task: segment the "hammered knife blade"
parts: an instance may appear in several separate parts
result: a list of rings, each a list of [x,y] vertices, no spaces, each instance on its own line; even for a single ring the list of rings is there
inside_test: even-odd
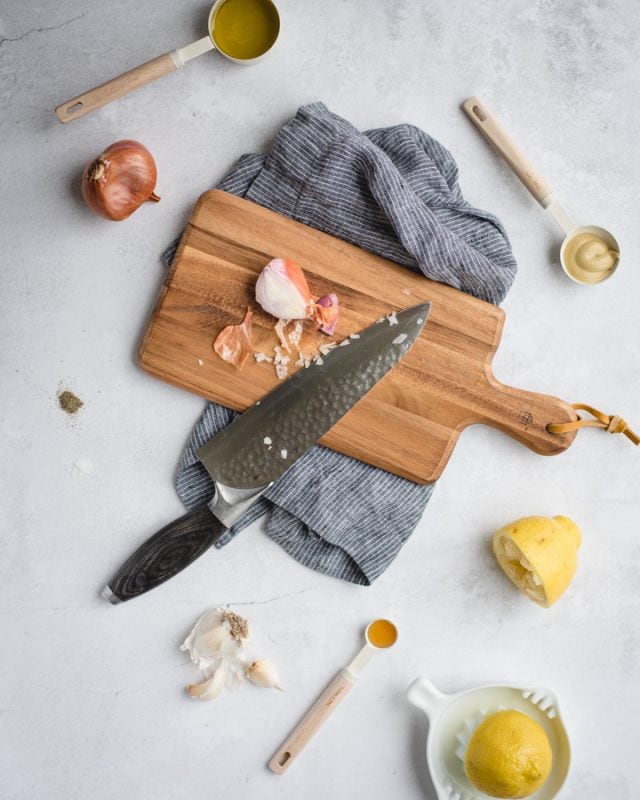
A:
[[[214,481],[215,491],[210,501],[168,524],[142,544],[122,566],[102,592],[103,597],[116,605],[146,592],[177,574],[218,541],[249,507],[401,360],[421,333],[430,311],[430,303],[424,303],[392,314],[345,340],[317,361],[302,369],[255,404],[199,449],[198,456]]]

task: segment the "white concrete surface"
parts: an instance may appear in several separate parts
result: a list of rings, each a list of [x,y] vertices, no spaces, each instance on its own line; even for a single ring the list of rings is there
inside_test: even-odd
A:
[[[438,137],[457,156],[465,196],[503,218],[519,261],[520,274],[504,306],[509,316],[495,371],[504,381],[594,404],[640,424],[640,387],[638,186],[640,170],[637,46],[640,24],[635,5],[624,0],[511,2],[280,0],[284,30],[277,50],[263,63],[244,69],[210,54],[164,80],[65,127],[57,123],[53,106],[117,73],[202,35],[208,8],[203,2],[66,0],[39,4],[5,0],[0,11],[2,253],[1,560],[0,796],[5,800],[93,798],[252,800],[349,798],[435,800],[424,759],[426,720],[404,701],[411,679],[424,673],[447,692],[494,680],[551,686],[560,697],[573,747],[573,765],[563,798],[631,800],[640,796],[637,750],[640,737],[638,534],[640,455],[626,440],[586,431],[563,456],[544,460],[488,428],[465,432],[419,528],[390,570],[371,588],[354,587],[313,573],[290,559],[255,525],[222,552],[212,552],[164,587],[124,607],[109,607],[97,591],[134,545],[182,510],[171,484],[182,445],[202,407],[202,400],[143,375],[134,362],[136,346],[164,273],[158,255],[185,222],[199,193],[215,184],[241,153],[267,147],[275,131],[304,103],[318,99],[362,128],[411,121]],[[564,277],[556,261],[561,235],[464,117],[458,104],[475,92],[510,129],[577,218],[613,229],[625,253],[614,280],[597,288],[579,288]],[[551,610],[538,609],[519,596],[495,565],[488,545],[492,530],[513,518],[530,513],[570,515],[584,528],[579,570],[569,593]],[[182,689],[196,674],[177,646],[201,610],[227,603],[251,620],[257,652],[280,665],[285,694],[245,687],[210,704],[192,702]],[[382,613],[392,615],[402,632],[398,646],[369,666],[358,687],[289,774],[277,778],[264,767],[273,751],[335,670],[354,654],[365,622]],[[88,214],[79,195],[79,175],[86,161],[110,142],[125,136],[142,140],[158,159],[160,202],[116,226]],[[59,410],[55,395],[62,387],[74,390],[86,404],[73,419]]]

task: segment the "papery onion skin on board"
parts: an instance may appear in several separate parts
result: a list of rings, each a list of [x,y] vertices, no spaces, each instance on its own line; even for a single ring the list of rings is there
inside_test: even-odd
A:
[[[82,178],[82,195],[88,206],[97,214],[111,220],[118,221],[126,219],[146,201],[158,202],[161,198],[154,193],[157,177],[156,164],[151,154],[143,144],[133,140],[121,140],[112,144],[86,166]]]
[[[213,344],[214,351],[224,360],[232,364],[239,370],[243,367],[248,357],[254,352],[252,342],[252,321],[253,313],[248,306],[242,323],[227,326],[220,331]]]
[[[315,318],[320,330],[327,335],[334,335],[339,316],[339,301],[336,293],[330,293],[318,299],[315,304],[314,313]]]

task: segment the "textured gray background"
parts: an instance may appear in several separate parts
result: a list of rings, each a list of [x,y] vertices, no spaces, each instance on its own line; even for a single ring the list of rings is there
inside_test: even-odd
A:
[[[243,69],[209,54],[169,78],[69,126],[58,125],[53,106],[116,73],[201,35],[208,11],[203,3],[62,1],[55,4],[5,2],[0,10],[0,136],[2,144],[1,431],[0,502],[3,679],[0,683],[0,795],[3,799],[212,798],[399,798],[435,800],[424,762],[425,720],[403,700],[411,679],[426,673],[447,692],[494,680],[552,686],[561,699],[573,746],[573,770],[563,798],[630,800],[640,795],[637,760],[640,655],[637,521],[640,454],[624,441],[584,432],[563,456],[545,461],[486,428],[466,431],[417,531],[391,569],[371,588],[354,587],[310,572],[292,561],[254,525],[221,553],[212,553],[170,584],[131,605],[115,609],[98,600],[97,590],[135,543],[181,510],[171,485],[179,451],[202,406],[200,399],[155,381],[134,366],[136,344],[162,278],[159,253],[183,225],[198,194],[218,181],[239,153],[263,148],[300,104],[318,99],[362,128],[408,121],[423,127],[454,151],[467,199],[497,213],[507,226],[521,270],[505,306],[508,320],[495,372],[508,382],[594,403],[640,423],[640,340],[637,321],[638,185],[638,17],[634,2],[602,2],[302,2],[282,0],[283,35],[276,52],[261,64]],[[578,219],[612,227],[625,252],[617,278],[598,288],[577,288],[556,265],[560,235],[463,116],[458,103],[474,92],[483,98],[520,142]],[[500,575],[487,544],[495,527],[525,513],[567,513],[584,527],[579,571],[570,593],[547,612],[524,601]],[[210,704],[196,704],[180,688],[196,676],[176,646],[202,608],[229,602],[252,621],[257,652],[280,664],[285,695],[244,687]],[[402,632],[397,648],[370,665],[353,695],[288,776],[277,779],[263,765],[326,680],[354,653],[361,626],[382,612],[394,616]],[[139,137],[157,157],[161,200],[118,226],[90,216],[78,196],[78,178],[84,163],[110,141]],[[73,420],[56,408],[56,391],[69,387],[87,403]]]

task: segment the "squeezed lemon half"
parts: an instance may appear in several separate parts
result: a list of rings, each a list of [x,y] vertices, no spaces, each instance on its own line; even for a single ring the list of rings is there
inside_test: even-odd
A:
[[[572,520],[563,516],[548,517],[532,516],[519,519],[496,532],[493,538],[493,550],[499,564],[509,579],[528,597],[543,607],[548,607],[555,603],[568,587],[575,574],[577,565],[577,553],[582,540],[579,528]]]
[[[552,765],[552,751],[546,734],[541,726],[527,715],[516,710],[503,710],[490,715],[478,727],[471,736],[464,758],[465,771],[470,782],[480,791],[494,798],[526,798],[538,790],[549,776]]]

